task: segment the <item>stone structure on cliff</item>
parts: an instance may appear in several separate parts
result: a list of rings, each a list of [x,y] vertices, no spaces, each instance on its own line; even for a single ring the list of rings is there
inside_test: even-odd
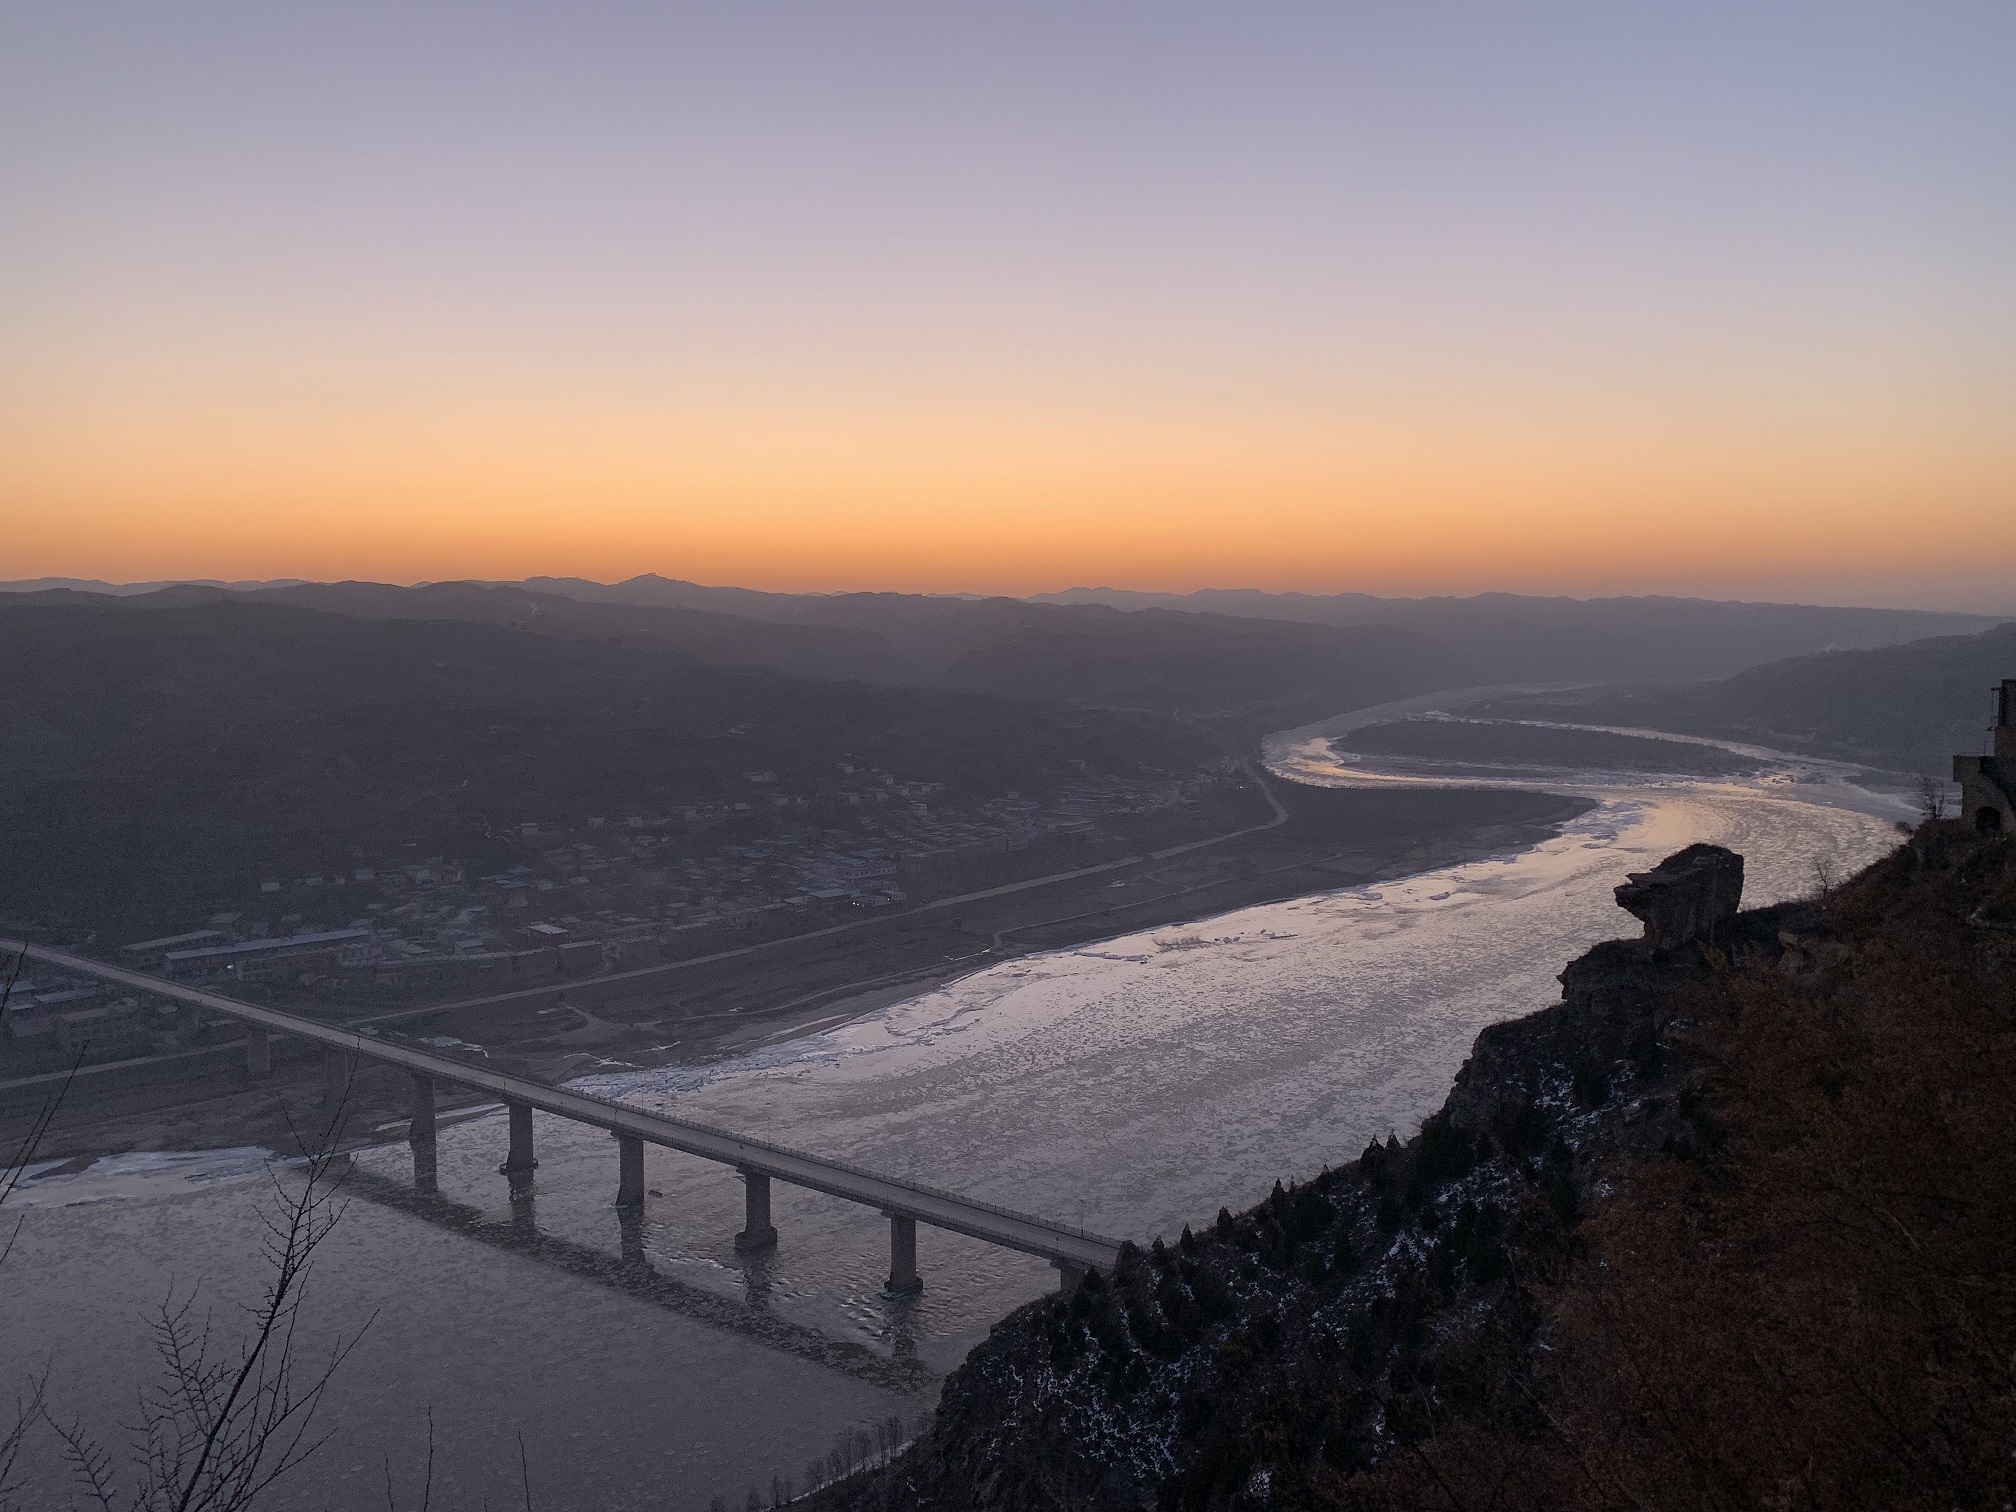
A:
[[[2003,679],[1996,691],[1996,711],[1991,755],[1955,755],[1954,777],[1961,787],[1961,818],[1982,833],[2016,833],[2016,679]]]
[[[1668,857],[1653,871],[1633,874],[1615,890],[1617,904],[1645,923],[1642,946],[1656,952],[1675,949],[1693,941],[1714,942],[1718,926],[1736,914],[1740,906],[1744,873],[1744,857],[1723,847],[1696,843]]]

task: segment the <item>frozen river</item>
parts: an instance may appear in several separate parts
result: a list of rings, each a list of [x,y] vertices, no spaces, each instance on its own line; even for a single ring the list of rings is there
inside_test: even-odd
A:
[[[1586,772],[1473,777],[1587,795],[1596,806],[1541,846],[1371,886],[1352,887],[1002,964],[841,1026],[715,1065],[597,1078],[597,1089],[1128,1238],[1168,1234],[1261,1199],[1275,1182],[1354,1158],[1371,1138],[1408,1131],[1439,1104],[1479,1028],[1552,1002],[1560,968],[1592,943],[1633,929],[1610,896],[1622,877],[1695,840],[1743,852],[1751,905],[1810,891],[1819,867],[1844,875],[1887,850],[1909,805],[1838,767],[1786,758],[1754,782],[1705,782]],[[382,1459],[416,1466],[433,1407],[443,1469],[435,1505],[516,1502],[518,1431],[550,1505],[693,1508],[802,1467],[847,1423],[921,1406],[931,1372],[949,1368],[996,1318],[1054,1283],[1041,1262],[920,1229],[921,1299],[885,1302],[886,1226],[873,1212],[777,1187],[778,1251],[746,1266],[732,1252],[741,1188],[727,1169],[650,1149],[646,1218],[625,1239],[609,1206],[616,1164],[606,1135],[544,1119],[534,1200],[512,1205],[497,1174],[502,1120],[487,1117],[442,1132],[437,1203],[410,1204],[411,1159],[403,1145],[361,1154],[357,1195],[317,1277],[317,1327],[381,1307],[329,1404],[342,1429],[314,1486],[299,1482],[273,1506],[384,1507]],[[117,1419],[143,1363],[137,1317],[177,1277],[222,1300],[256,1291],[250,1215],[260,1187],[241,1157],[127,1159],[29,1187],[27,1219],[0,1293],[0,1337],[8,1366],[53,1359],[51,1394],[89,1416]],[[1424,774],[1349,759],[1348,720],[1272,738],[1267,759],[1278,775],[1314,783],[1421,781]]]

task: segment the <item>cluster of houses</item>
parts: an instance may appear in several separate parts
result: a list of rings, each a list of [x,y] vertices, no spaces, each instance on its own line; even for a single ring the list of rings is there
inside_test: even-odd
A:
[[[93,980],[41,967],[32,975],[20,974],[5,991],[5,1009],[0,1011],[0,1062],[11,1076],[53,1071],[72,1065],[138,1057],[154,1053],[172,1041],[176,1027],[174,1010]]]
[[[1046,805],[1014,795],[956,807],[944,801],[942,783],[908,782],[866,768],[843,771],[850,785],[812,800],[782,788],[774,772],[747,772],[752,799],[678,807],[665,813],[591,817],[564,828],[530,821],[490,829],[523,859],[503,870],[475,876],[458,860],[434,857],[301,877],[289,884],[267,884],[293,904],[357,913],[347,928],[307,928],[291,913],[270,938],[187,936],[162,946],[159,970],[181,979],[349,982],[374,989],[422,987],[488,974],[573,976],[619,966],[692,957],[901,907],[919,894],[941,893],[1010,863],[1070,865],[1069,851],[1097,840],[1102,816],[1147,813],[1192,802],[1226,773],[1207,773],[1190,782],[1085,784]]]
[[[118,946],[112,958],[131,969],[227,991],[239,983],[300,1003],[302,995],[360,999],[455,985],[488,976],[571,978],[621,966],[696,956],[900,909],[919,895],[943,895],[1006,873],[1070,867],[1072,851],[1098,839],[1100,819],[1193,803],[1230,772],[1205,773],[1188,783],[1087,783],[1043,804],[1014,795],[959,807],[944,801],[942,784],[904,781],[862,766],[842,773],[848,785],[813,804],[766,772],[749,772],[750,800],[583,821],[564,829],[535,822],[492,828],[492,837],[522,859],[482,876],[454,857],[411,857],[263,881],[259,903],[209,916],[205,927]],[[170,1007],[94,983],[41,973],[17,986],[0,1022],[0,1056],[12,1070],[137,1056],[192,1041],[195,1030]],[[733,823],[756,813],[764,823]]]

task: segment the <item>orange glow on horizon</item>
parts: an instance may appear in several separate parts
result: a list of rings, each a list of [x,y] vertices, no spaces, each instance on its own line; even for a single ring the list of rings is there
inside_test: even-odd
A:
[[[10,527],[7,576],[440,579],[576,575],[609,581],[641,573],[773,589],[1028,592],[1079,584],[1178,590],[1210,586],[1406,594],[1485,591],[1784,593],[1800,584],[1963,578],[1991,560],[2016,561],[2011,456],[1930,428],[1725,423],[1713,438],[1642,408],[1579,416],[1531,398],[1509,414],[1372,415],[1354,423],[1275,415],[1139,413],[1120,423],[1024,410],[768,414],[749,408],[608,406],[595,410],[314,414],[277,402],[207,413],[195,405],[121,407],[117,421],[57,414],[0,477]]]

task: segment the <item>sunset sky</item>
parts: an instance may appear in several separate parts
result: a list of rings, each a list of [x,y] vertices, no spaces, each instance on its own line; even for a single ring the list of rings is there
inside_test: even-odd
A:
[[[15,0],[0,25],[0,578],[669,576],[774,588],[1032,591],[1076,584],[1425,592],[1661,592],[2016,610],[2016,15],[2008,0],[1487,3],[807,3],[329,4]]]

